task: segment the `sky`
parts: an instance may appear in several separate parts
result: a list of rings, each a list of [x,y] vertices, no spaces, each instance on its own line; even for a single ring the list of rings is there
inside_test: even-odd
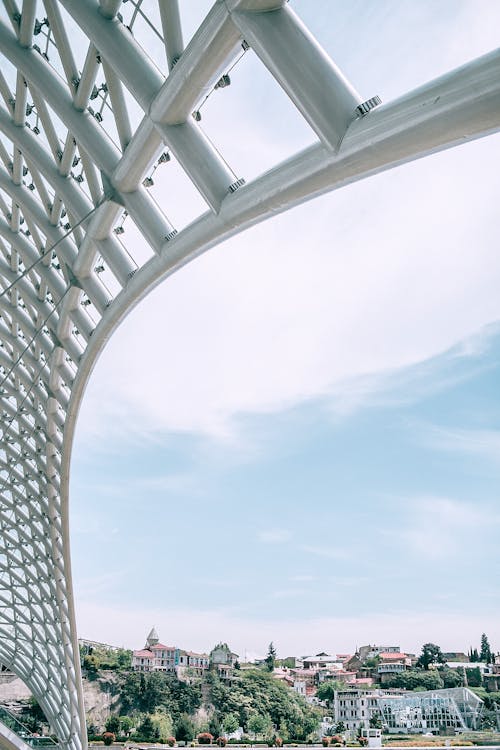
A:
[[[498,253],[499,135],[494,135],[376,176],[293,209],[220,245],[172,276],[136,308],[115,333],[94,370],[83,402],[73,450],[70,502],[71,549],[79,636],[138,649],[154,624],[163,643],[204,651],[223,639],[245,659],[264,654],[271,639],[280,655],[349,652],[366,643],[394,644],[415,653],[429,640],[448,650],[466,650],[486,632],[493,648],[500,651],[499,531],[500,404],[497,393],[500,364],[500,259]],[[291,5],[365,99],[379,93],[384,103],[497,46],[500,6],[491,0],[343,2],[295,0]],[[314,141],[311,132],[264,69],[248,52],[231,73],[232,84],[208,100],[201,125],[247,180]],[[201,208],[176,169],[155,183],[156,197],[180,226],[191,221]],[[194,1],[182,4],[187,40],[211,5]]]

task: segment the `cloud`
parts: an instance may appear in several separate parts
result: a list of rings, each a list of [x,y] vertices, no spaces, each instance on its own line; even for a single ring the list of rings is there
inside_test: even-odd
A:
[[[482,458],[496,463],[500,462],[500,430],[447,428],[436,426],[430,426],[423,429],[422,439],[426,444],[435,449],[455,453],[460,453]]]
[[[464,545],[472,534],[475,538],[498,521],[498,516],[492,515],[490,509],[450,498],[437,496],[419,496],[405,499],[404,504],[407,512],[401,517],[397,528],[392,530],[382,529],[378,532],[392,541],[398,546],[418,557],[424,563],[429,560],[444,560],[463,555]]]
[[[291,531],[284,529],[270,529],[268,530],[262,530],[257,533],[257,537],[260,542],[267,543],[272,543],[274,544],[287,542],[291,539],[292,535]]]
[[[500,261],[491,227],[496,223],[500,175],[489,167],[500,142],[498,134],[373,177],[296,208],[223,243],[176,273],[144,300],[114,334],[95,369],[81,409],[78,437],[122,439],[135,433],[146,435],[156,431],[191,432],[227,440],[238,438],[238,416],[273,413],[315,398],[331,397],[335,409],[350,411],[374,390],[379,393],[386,375],[431,359],[500,317]],[[261,113],[246,110],[250,128],[262,129]],[[167,204],[170,196],[160,195],[161,202]]]
[[[354,556],[352,551],[341,547],[335,546],[335,543],[332,543],[332,546],[314,545],[300,545],[299,550],[305,553],[323,558],[335,560],[345,560],[350,559]]]

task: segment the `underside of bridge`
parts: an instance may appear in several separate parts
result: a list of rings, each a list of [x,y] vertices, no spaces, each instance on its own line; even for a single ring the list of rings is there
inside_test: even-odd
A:
[[[255,223],[320,194],[404,162],[497,131],[500,127],[500,51],[495,51],[392,102],[382,105],[375,92],[358,93],[284,0],[217,0],[187,45],[183,38],[179,0],[4,0],[0,12],[0,425],[2,440],[0,451],[0,661],[22,678],[39,701],[61,745],[78,750],[87,745],[72,591],[68,535],[68,476],[73,433],[82,395],[92,367],[109,336],[132,307],[164,278],[215,244]],[[244,55],[252,55],[270,72],[310,127],[315,143],[250,182],[237,172],[204,133],[200,107],[212,92],[230,85],[229,69]],[[197,218],[182,228],[169,218],[168,198],[155,201],[151,191],[157,172],[170,160],[183,172],[204,207]],[[127,245],[124,224],[134,228],[135,241]],[[150,252],[137,253],[137,236]]]

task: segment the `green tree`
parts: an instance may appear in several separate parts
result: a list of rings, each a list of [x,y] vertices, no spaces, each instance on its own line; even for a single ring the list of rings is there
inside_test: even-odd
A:
[[[223,732],[221,723],[220,718],[215,712],[210,719],[208,730],[210,734],[212,734],[214,738],[221,736]]]
[[[145,714],[145,716],[140,724],[137,729],[137,736],[147,741],[153,740],[155,733],[155,728],[151,716]]]
[[[480,687],[482,684],[482,675],[481,671],[479,667],[474,667],[470,668],[466,668],[465,670],[467,685],[470,687]]]
[[[119,717],[115,715],[110,715],[107,719],[105,723],[105,727],[106,731],[111,732],[115,734],[118,734],[120,730],[120,721]]]
[[[335,728],[335,732],[339,734],[341,734],[346,731],[346,727],[343,721],[339,721],[336,725]]]
[[[157,729],[160,737],[164,739],[173,734],[173,724],[171,716],[164,706],[160,706],[151,717],[156,730]]]
[[[266,667],[269,672],[273,672],[275,666],[277,653],[273,643],[274,642],[270,642],[268,649],[268,653],[265,660]]]
[[[380,713],[376,712],[370,717],[369,724],[371,728],[378,729],[382,729],[382,717]]]
[[[336,681],[324,681],[319,685],[317,689],[316,696],[319,700],[326,702],[327,706],[331,706],[333,702],[334,698],[335,692],[338,689]]]
[[[439,673],[442,680],[445,688],[452,688],[459,687],[463,685],[463,674],[458,671],[458,670],[445,667],[439,670]]]
[[[120,716],[120,733],[127,735],[130,733],[134,726],[134,720],[129,716]]]
[[[223,726],[226,733],[231,734],[237,731],[239,727],[239,716],[235,713],[228,713],[224,718],[223,722]]]
[[[269,718],[256,713],[253,713],[250,717],[248,721],[248,730],[252,732],[255,736],[264,732],[269,727]]]
[[[131,667],[132,657],[132,650],[120,649],[117,652],[117,664],[119,668],[123,669],[127,669]]]
[[[479,660],[479,654],[477,649],[476,648],[474,649],[470,648],[469,654],[469,658],[470,662],[478,662]]]
[[[180,715],[175,725],[175,736],[178,741],[184,741],[191,742],[195,734],[195,728],[194,724],[189,715],[184,713]]]
[[[417,662],[417,666],[428,671],[431,665],[442,664],[445,662],[441,649],[438,645],[431,643],[425,643],[422,648],[422,652]]]
[[[487,637],[484,632],[481,636],[481,648],[479,658],[480,661],[488,664],[493,662],[492,654],[489,642]]]

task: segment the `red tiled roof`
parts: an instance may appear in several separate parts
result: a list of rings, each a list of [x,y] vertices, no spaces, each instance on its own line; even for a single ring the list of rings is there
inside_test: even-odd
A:
[[[388,660],[389,659],[393,659],[400,660],[406,658],[406,654],[402,653],[390,652],[383,652],[379,654],[379,658]]]
[[[177,647],[171,646],[167,646],[163,644],[159,643],[155,644],[156,645],[151,646],[151,650],[166,650],[175,651]]]
[[[151,651],[147,650],[140,650],[132,652],[134,657],[145,658],[153,658],[153,654]]]

